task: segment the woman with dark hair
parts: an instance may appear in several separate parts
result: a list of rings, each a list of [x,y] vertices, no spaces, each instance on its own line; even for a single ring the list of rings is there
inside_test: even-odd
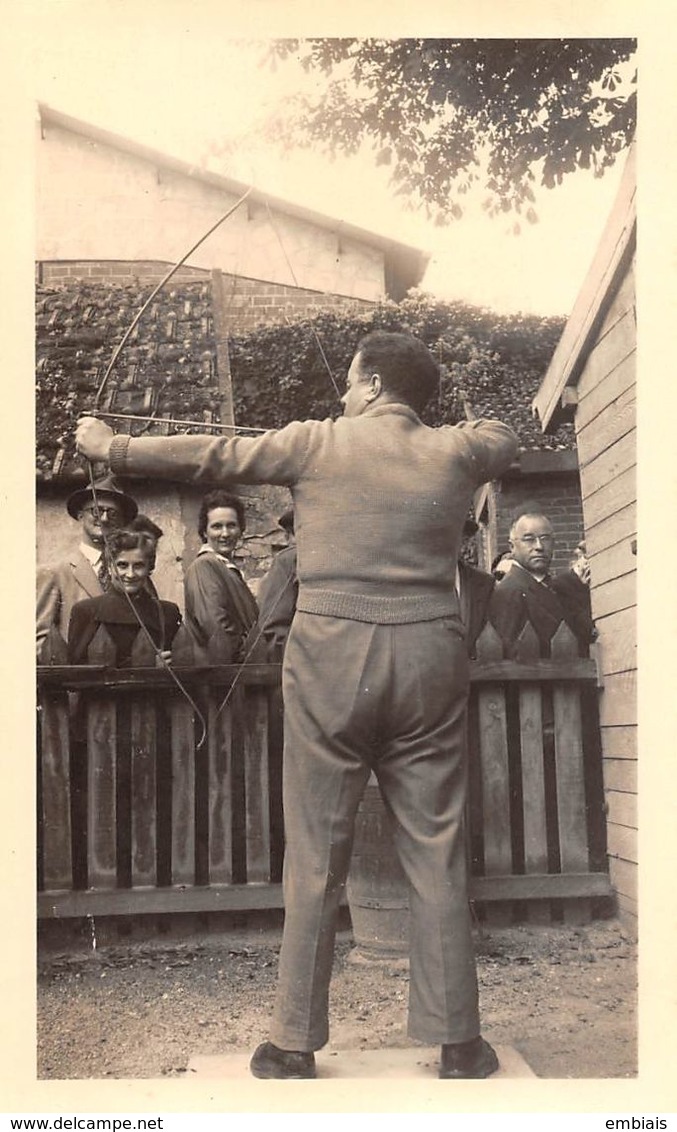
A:
[[[154,564],[155,542],[147,533],[122,529],[111,532],[105,542],[111,577],[111,588],[100,596],[78,602],[73,608],[69,624],[68,639],[69,664],[86,664],[88,648],[101,624],[105,627],[116,648],[115,667],[130,667],[132,649],[143,625],[164,660],[169,660],[171,646],[181,620],[180,611],[174,603],[160,600],[149,593],[147,586]]]
[[[186,572],[184,584],[186,625],[202,655],[195,659],[221,663],[240,663],[245,657],[247,636],[259,617],[257,604],[232,558],[235,549],[245,528],[244,506],[238,497],[224,490],[214,490],[203,499],[198,518],[198,532],[204,544]]]

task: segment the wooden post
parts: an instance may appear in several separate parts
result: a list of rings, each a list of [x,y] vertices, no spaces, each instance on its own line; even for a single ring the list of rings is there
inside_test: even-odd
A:
[[[555,757],[557,778],[557,803],[561,872],[586,872],[589,867],[589,859],[586,812],[580,689],[576,684],[555,683],[553,690]],[[551,655],[553,660],[565,660],[578,656],[578,643],[566,623],[562,622],[551,642]],[[565,921],[569,923],[584,923],[590,920],[590,900],[566,900],[563,905]]]
[[[155,702],[147,692],[133,697],[131,707],[131,876],[132,886],[157,884],[157,836],[156,719]],[[144,632],[140,630],[133,646],[131,656],[131,667],[155,666],[156,657],[155,650]]]
[[[501,684],[488,683],[478,686],[479,741],[482,769],[482,795],[484,850],[484,871],[486,876],[509,875],[512,871],[512,861],[506,703],[505,691]],[[478,639],[476,649],[479,661],[489,662],[503,659],[503,647],[499,636],[491,624],[487,624]],[[510,903],[498,902],[487,906],[485,915],[488,923],[499,925],[511,923],[512,909]]]
[[[169,710],[171,725],[172,769],[171,871],[172,885],[195,885],[195,765],[198,754],[196,750],[194,710],[185,697],[177,692],[172,697]],[[174,640],[172,651],[172,663],[176,666],[194,664],[194,645],[185,625],[181,625]]]
[[[232,700],[217,714],[226,693],[224,688],[215,687],[209,689],[208,702],[208,734],[206,748],[208,764],[208,875],[210,884],[232,883],[232,755],[234,706]]]
[[[116,697],[103,691],[87,693],[88,806],[88,886],[94,888],[115,888],[117,883],[117,829],[116,778],[117,758]],[[89,647],[87,655],[89,664],[115,666],[116,647],[102,624],[98,629]]]
[[[45,889],[69,889],[73,887],[69,715],[68,695],[65,691],[49,691],[41,696],[38,709],[40,721],[40,820],[42,828],[41,846],[42,860],[42,878]],[[50,665],[65,663],[67,658],[66,646],[57,629],[52,625],[42,647],[39,663]]]
[[[547,832],[545,802],[544,751],[543,741],[541,687],[535,683],[524,682],[519,684],[519,706],[523,807],[525,873],[546,874],[548,869]],[[539,658],[539,641],[531,624],[526,624],[516,643],[515,658],[518,662],[528,662]],[[545,899],[527,904],[527,916],[531,923],[550,923],[550,903]]]
[[[261,882],[271,880],[270,835],[270,811],[268,749],[268,697],[266,688],[253,686],[246,689],[244,699],[246,832],[246,882]]]

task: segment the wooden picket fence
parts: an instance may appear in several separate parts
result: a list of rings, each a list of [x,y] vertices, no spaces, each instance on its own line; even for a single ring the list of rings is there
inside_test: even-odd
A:
[[[44,918],[183,912],[242,911],[280,907],[283,845],[281,790],[282,730],[280,664],[257,661],[244,666],[195,664],[188,636],[180,629],[173,650],[173,668],[193,703],[179,690],[169,674],[154,664],[154,655],[142,633],[137,639],[131,669],[111,668],[114,647],[102,626],[90,646],[88,666],[67,666],[63,643],[55,632],[48,639],[38,669],[38,914]],[[588,918],[593,898],[610,896],[605,854],[601,761],[595,712],[596,670],[593,660],[578,658],[576,643],[566,626],[559,627],[549,660],[540,658],[534,632],[528,625],[519,641],[518,660],[504,660],[500,641],[489,625],[480,637],[472,666],[469,711],[469,792],[467,834],[472,899],[483,918],[500,923],[517,916],[537,921]]]

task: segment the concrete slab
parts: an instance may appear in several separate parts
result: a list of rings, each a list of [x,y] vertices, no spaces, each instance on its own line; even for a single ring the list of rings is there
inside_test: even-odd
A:
[[[368,1050],[335,1050],[329,1046],[316,1053],[317,1079],[424,1079],[429,1081],[437,1078],[439,1047],[426,1048],[422,1047]],[[249,1061],[251,1056],[250,1052],[219,1055],[197,1055],[190,1059],[187,1068],[188,1074],[211,1079],[244,1079],[254,1081],[249,1071]],[[499,1080],[522,1078],[532,1078],[536,1076],[518,1051],[508,1046],[495,1046],[500,1064],[498,1072],[485,1080],[489,1083]],[[439,1082],[446,1086],[448,1082]]]

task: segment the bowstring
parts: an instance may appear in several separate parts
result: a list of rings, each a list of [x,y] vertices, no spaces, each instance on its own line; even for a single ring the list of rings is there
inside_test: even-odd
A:
[[[120,588],[139,626],[153,649],[156,659],[170,676],[195,712],[201,724],[202,733],[195,749],[200,750],[207,736],[207,724],[204,716],[199,707],[173,669],[170,663],[162,654],[162,650],[155,642],[140,614],[126,590],[122,587]],[[104,550],[112,571],[117,573],[112,557],[108,536],[101,520],[101,512],[99,506],[94,479],[92,461],[87,461],[95,517],[100,526]],[[159,614],[163,614],[159,597],[157,598]],[[160,622],[162,628],[163,621],[161,615]]]
[[[124,346],[153,300],[166,284],[186,261],[208,237],[240,207],[254,189],[250,185],[245,192],[200,238],[163,277],[142,305],[116,347],[96,392],[94,400],[94,415],[96,415],[108,379]],[[201,748],[207,735],[207,724],[203,714],[156,644],[127,591],[121,588],[138,624],[153,648],[156,658],[165,669],[195,712],[201,723],[202,734],[196,746],[197,751]],[[104,550],[113,570],[115,570],[105,529],[101,521],[101,515],[96,490],[92,462],[87,460],[88,472],[95,516],[101,530]]]
[[[95,414],[109,375],[123,347],[149,305],[165,284],[192,253],[219,225],[233,213],[252,191],[252,185],[238,201],[186,254],[167,274],[145,302],[115,350],[95,397]],[[195,749],[200,749],[207,735],[207,723],[202,713],[156,645],[127,593],[123,592],[138,622],[151,644],[162,665],[169,673],[198,716],[202,726],[202,735]],[[215,718],[219,717],[231,699],[247,664],[263,635],[262,625],[249,643],[243,659],[239,664],[226,695],[217,709]],[[297,277],[274,219],[268,199],[265,202],[270,223],[288,267],[295,286],[299,288]],[[320,355],[339,402],[342,396],[316,329],[310,326]],[[104,529],[101,523],[91,461],[87,461],[96,517],[101,527],[104,545],[110,560],[110,555]],[[271,611],[275,609],[287,587],[289,580],[285,581],[271,606]]]
[[[215,713],[215,719],[219,717],[222,712],[230,701],[241,676],[245,668],[258,645],[264,633],[264,625],[257,621],[258,627],[253,636],[247,638],[247,648],[245,654],[236,671],[235,675],[226,695]],[[284,581],[269,608],[271,613],[276,609],[290,583],[288,577]]]
[[[243,659],[239,664],[232,682],[225,697],[216,712],[216,719],[228,704],[243,673],[244,669],[260,640],[263,633],[263,627],[261,627],[249,643]],[[269,201],[266,197],[265,202],[270,224],[276,237],[293,281],[296,288],[300,289],[297,277],[278,228],[275,223]],[[311,326],[311,331],[339,402],[342,396],[330,365],[315,327]],[[271,612],[275,609],[282,597],[288,584],[286,579],[271,606]]]
[[[200,245],[226,220],[231,216],[248,197],[254,189],[252,185],[245,192],[228,211],[218,219],[165,275],[153,290],[137,313],[115,349],[95,396],[94,407],[97,408],[109,377],[123,348],[148,307],[153,300],[165,285]]]
[[[276,224],[273,218],[273,214],[268,200],[266,197],[265,202],[270,224],[277,239],[281,250],[296,288],[300,289],[298,281],[295,272]],[[327,358],[318,334],[314,326],[310,327],[323,362],[329,376],[338,399],[340,402],[342,396]]]

